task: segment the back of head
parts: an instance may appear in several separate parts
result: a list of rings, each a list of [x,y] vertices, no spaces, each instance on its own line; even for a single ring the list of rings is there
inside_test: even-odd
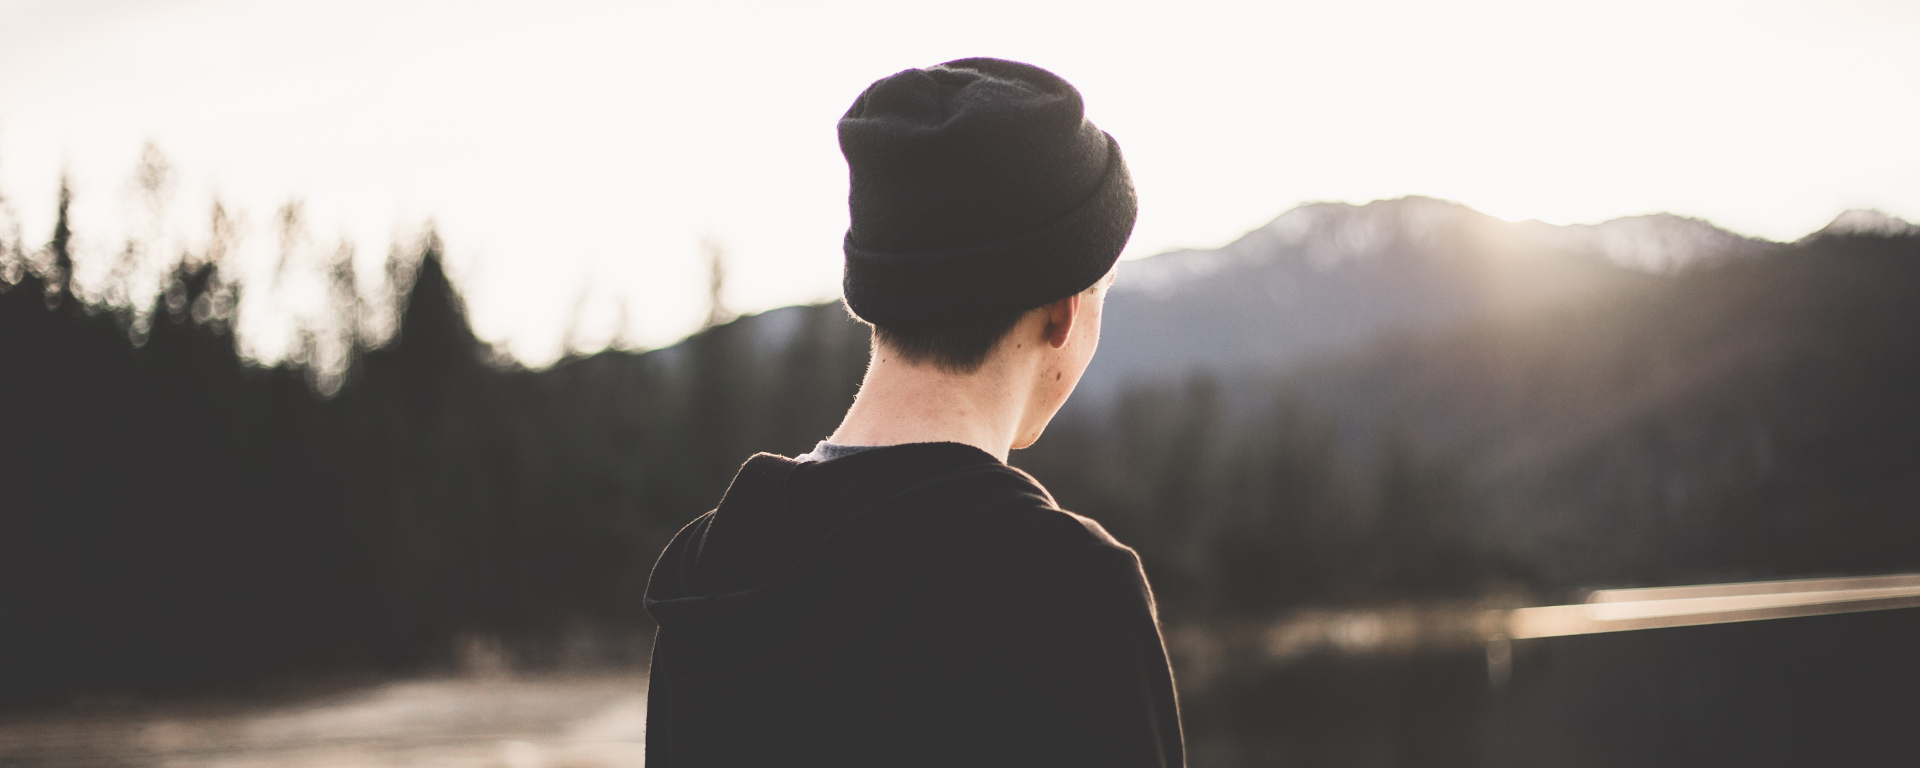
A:
[[[840,143],[850,169],[850,226],[845,239],[844,295],[850,312],[875,327],[878,338],[908,359],[962,371],[975,369],[1024,312],[1089,288],[1111,269],[1132,230],[1138,207],[1117,142],[1086,120],[1079,92],[1059,76],[1030,64],[976,57],[900,72],[875,82],[861,94],[839,123]]]

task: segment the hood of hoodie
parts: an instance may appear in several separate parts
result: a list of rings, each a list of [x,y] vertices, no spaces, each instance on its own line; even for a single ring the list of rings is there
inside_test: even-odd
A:
[[[678,533],[659,558],[646,591],[645,607],[663,627],[744,609],[757,596],[780,590],[805,590],[827,569],[845,569],[867,559],[911,562],[916,542],[953,542],[963,516],[1015,500],[1022,506],[1054,506],[1052,498],[1030,477],[974,447],[956,443],[918,443],[873,449],[825,461],[800,462],[772,454],[758,454],[744,463],[716,509],[697,518]]]

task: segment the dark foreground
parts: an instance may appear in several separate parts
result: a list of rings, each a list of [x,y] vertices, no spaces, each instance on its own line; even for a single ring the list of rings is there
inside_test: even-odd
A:
[[[1907,766],[1920,760],[1912,729],[1920,717],[1920,608],[1877,612],[1517,641],[1504,680],[1481,651],[1370,657],[1310,656],[1186,702],[1190,760],[1198,768],[1254,766]],[[232,700],[151,706],[103,705],[0,717],[0,766],[500,766],[505,768],[640,766],[644,758],[645,679],[631,674],[524,678],[401,680],[279,701]]]

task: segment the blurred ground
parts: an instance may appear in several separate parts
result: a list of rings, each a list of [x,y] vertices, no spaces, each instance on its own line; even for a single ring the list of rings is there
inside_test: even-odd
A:
[[[0,766],[148,766],[243,767],[385,766],[539,768],[589,768],[642,765],[646,683],[644,675],[623,673],[593,676],[412,679],[385,682],[263,705],[259,700],[219,700],[149,706],[109,704],[0,717]]]

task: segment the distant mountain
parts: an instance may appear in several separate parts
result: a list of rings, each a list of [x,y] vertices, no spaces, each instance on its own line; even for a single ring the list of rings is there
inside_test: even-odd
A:
[[[1666,273],[1753,252],[1767,244],[1719,228],[1704,220],[1660,213],[1619,218],[1593,225],[1582,224],[1558,226],[1532,220],[1516,225],[1529,228],[1542,244],[1551,244],[1569,253],[1598,254],[1618,265],[1647,272]]]
[[[1920,234],[1920,226],[1876,210],[1852,209],[1842,213],[1826,226],[1802,239],[1803,242],[1826,237],[1863,235],[1893,237]]]
[[[1736,258],[1778,247],[1722,230],[1704,221],[1665,214],[1622,218],[1595,225],[1556,226],[1536,221],[1505,222],[1457,203],[1424,197],[1408,197],[1365,204],[1319,203],[1297,207],[1221,249],[1172,252],[1124,264],[1106,310],[1102,346],[1081,388],[1095,400],[1132,380],[1177,378],[1202,368],[1219,372],[1279,367],[1394,332],[1435,330],[1468,318],[1560,303],[1595,290],[1639,282],[1715,259]]]

